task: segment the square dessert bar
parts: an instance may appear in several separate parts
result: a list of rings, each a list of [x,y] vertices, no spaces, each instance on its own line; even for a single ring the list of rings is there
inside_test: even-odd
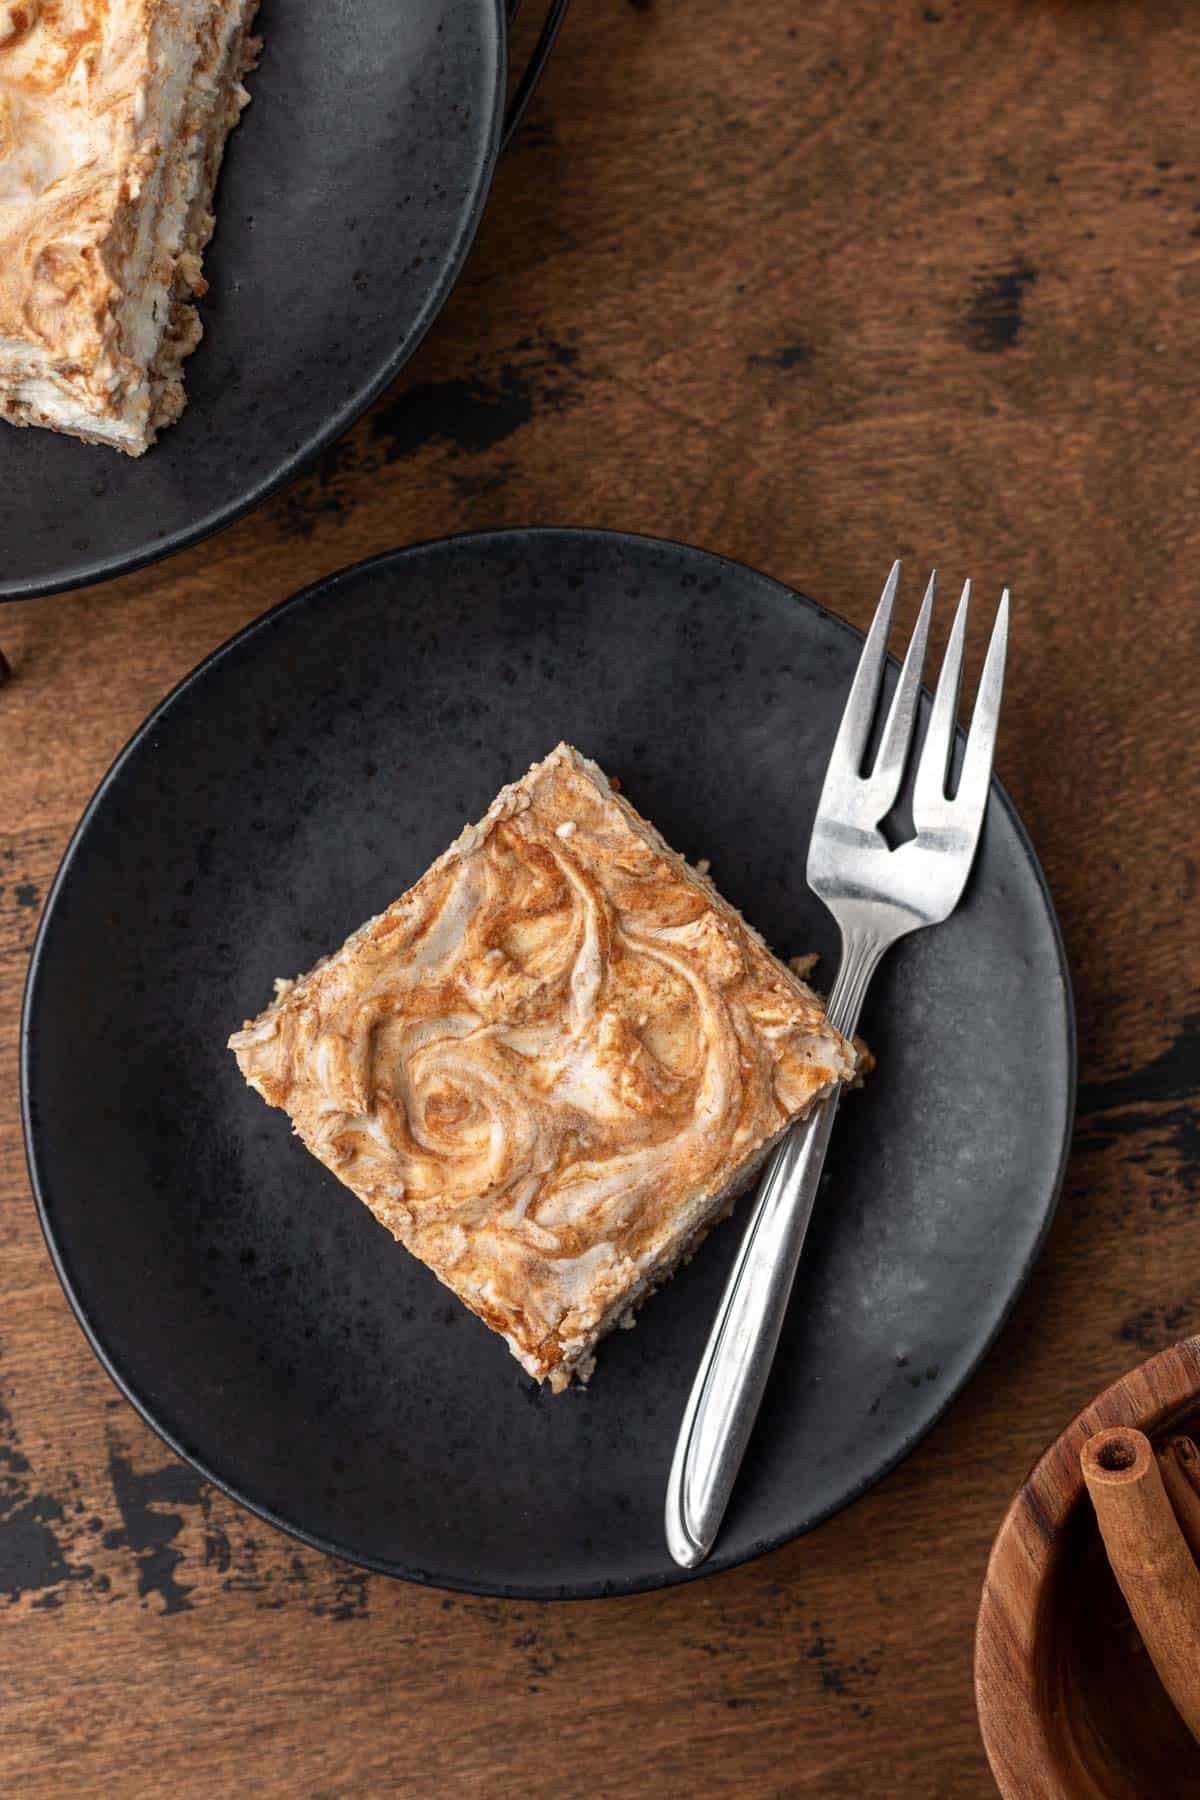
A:
[[[185,407],[181,364],[201,338],[201,326],[192,299],[205,291],[200,259],[213,229],[211,198],[227,135],[249,97],[240,81],[259,48],[247,33],[259,0],[0,0],[0,415],[17,425],[41,425],[138,455]]]
[[[403,897],[297,982],[280,982],[277,1002],[229,1040],[245,1078],[270,1104],[286,1109],[305,1144],[476,1314],[505,1338],[522,1367],[557,1390],[591,1373],[595,1343],[662,1283],[746,1187],[781,1134],[856,1068],[853,1048],[828,1024],[820,999],[769,953],[758,935],[613,787],[598,766],[563,743],[494,801]]]

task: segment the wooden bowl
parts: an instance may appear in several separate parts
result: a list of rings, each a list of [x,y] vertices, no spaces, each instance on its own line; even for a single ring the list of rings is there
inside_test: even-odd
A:
[[[1132,1425],[1155,1437],[1180,1429],[1200,1438],[1200,1336],[1160,1353],[1110,1387],[1076,1419],[1042,1457],[1012,1502],[991,1552],[977,1626],[975,1662],[976,1699],[983,1738],[996,1781],[1006,1800],[1200,1800],[1200,1747],[1175,1713],[1140,1642],[1108,1565],[1079,1469],[1079,1449],[1086,1438],[1107,1425]]]

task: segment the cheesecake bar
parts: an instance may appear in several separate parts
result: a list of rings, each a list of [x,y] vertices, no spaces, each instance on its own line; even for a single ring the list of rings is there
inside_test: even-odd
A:
[[[855,1050],[829,1025],[820,999],[768,951],[759,936],[617,791],[596,764],[563,743],[494,801],[407,893],[298,981],[277,983],[277,1001],[229,1041],[245,1078],[269,1104],[285,1109],[305,1145],[480,1318],[502,1335],[525,1370],[557,1391],[591,1372],[595,1343],[669,1276],[747,1186],[782,1133],[855,1069]]]
[[[228,132],[248,99],[241,78],[254,61],[259,44],[247,34],[258,0],[0,0],[0,415],[17,425],[40,425],[139,456],[185,407],[181,364],[202,336],[194,299],[205,292],[200,259],[213,229],[212,194]]]

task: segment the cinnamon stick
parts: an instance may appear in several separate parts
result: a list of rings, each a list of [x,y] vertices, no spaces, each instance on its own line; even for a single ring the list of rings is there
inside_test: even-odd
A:
[[[1168,1446],[1194,1490],[1200,1495],[1200,1451],[1190,1436],[1179,1434],[1168,1440]]]
[[[1157,1460],[1145,1434],[1131,1428],[1115,1427],[1097,1433],[1085,1442],[1080,1455],[1081,1470],[1092,1499],[1108,1559],[1156,1671],[1185,1724],[1200,1742],[1200,1574],[1169,1501]]]
[[[1159,1453],[1158,1459],[1165,1489],[1194,1560],[1200,1563],[1200,1455],[1190,1437],[1173,1437]]]

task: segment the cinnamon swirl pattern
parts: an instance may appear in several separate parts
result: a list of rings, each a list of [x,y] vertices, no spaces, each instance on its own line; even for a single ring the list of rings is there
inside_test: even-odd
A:
[[[835,1083],[854,1074],[854,1051],[828,1024],[818,998],[768,953],[756,932],[616,793],[596,765],[562,744],[494,803],[400,900],[299,981],[281,984],[277,1002],[229,1041],[247,1081],[271,1104],[287,1111],[304,1143],[484,1321],[503,1334],[524,1368],[559,1389],[590,1372],[594,1342],[663,1279],[751,1179],[773,1141]]]
[[[214,224],[209,205],[227,133],[249,97],[240,80],[258,49],[246,34],[259,0],[0,0],[0,415],[17,424],[45,425],[138,455],[184,407],[181,364],[202,335],[192,299],[205,291],[200,259]]]

